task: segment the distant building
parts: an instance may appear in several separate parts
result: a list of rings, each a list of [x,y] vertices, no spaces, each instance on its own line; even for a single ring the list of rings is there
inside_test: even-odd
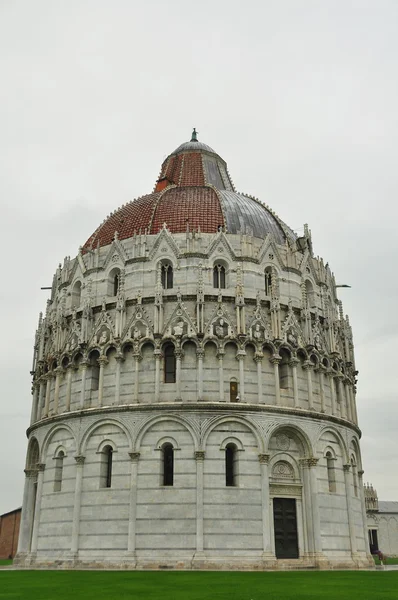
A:
[[[367,515],[367,521],[370,549],[373,554],[379,550],[388,556],[398,556],[398,501],[379,501],[376,491],[371,484],[364,485],[365,499],[365,503]]]
[[[13,558],[17,551],[19,533],[21,514],[21,507],[15,509],[0,516],[0,559],[4,559]]]

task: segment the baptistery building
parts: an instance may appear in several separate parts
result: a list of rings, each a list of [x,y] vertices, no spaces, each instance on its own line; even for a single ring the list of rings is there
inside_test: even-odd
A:
[[[44,316],[40,315],[34,351],[31,422],[29,427],[23,505],[17,563],[22,566],[213,569],[364,568],[370,565],[355,392],[356,376],[352,331],[336,293],[336,281],[327,263],[315,255],[309,228],[299,237],[266,205],[253,196],[237,192],[223,157],[198,139],[195,130],[190,141],[182,144],[165,159],[152,192],[124,205],[108,215],[71,260],[68,256],[57,269]]]

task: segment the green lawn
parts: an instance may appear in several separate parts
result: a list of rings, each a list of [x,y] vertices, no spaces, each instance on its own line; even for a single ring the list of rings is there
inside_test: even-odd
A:
[[[13,561],[8,559],[0,559],[0,566],[5,565],[9,565],[13,563]]]
[[[385,563],[383,564],[390,565],[397,565],[398,563],[398,557],[388,557],[387,555],[387,560],[383,562]],[[376,565],[380,565],[380,561],[378,557],[374,555],[373,557]]]
[[[0,599],[9,600],[158,600],[315,600],[396,600],[398,596],[398,572],[296,572],[274,573],[210,572],[146,572],[38,571],[0,571]]]

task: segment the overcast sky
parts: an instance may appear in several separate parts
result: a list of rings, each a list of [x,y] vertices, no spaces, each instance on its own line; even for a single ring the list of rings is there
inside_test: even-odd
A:
[[[51,284],[54,271],[65,255],[73,256],[107,214],[129,200],[152,190],[163,158],[188,138],[194,125],[201,139],[225,158],[237,190],[255,195],[272,207],[299,234],[305,222],[312,228],[314,251],[330,263],[338,282],[353,286],[339,293],[353,326],[359,381],[357,397],[366,481],[372,481],[382,500],[398,500],[398,413],[396,348],[398,340],[396,267],[398,254],[397,209],[398,2],[385,0],[204,0],[200,2],[139,0],[0,0],[0,177],[2,282],[0,300],[2,343],[0,349],[0,514],[22,504],[26,437],[31,406],[30,379],[33,340],[39,311],[45,309],[47,293],[39,288]]]

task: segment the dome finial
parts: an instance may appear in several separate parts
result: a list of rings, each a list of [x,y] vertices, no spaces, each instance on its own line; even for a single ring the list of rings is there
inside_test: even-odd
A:
[[[197,133],[196,128],[193,128],[193,130],[191,138],[191,140],[189,141],[194,142],[198,142],[197,135]]]

